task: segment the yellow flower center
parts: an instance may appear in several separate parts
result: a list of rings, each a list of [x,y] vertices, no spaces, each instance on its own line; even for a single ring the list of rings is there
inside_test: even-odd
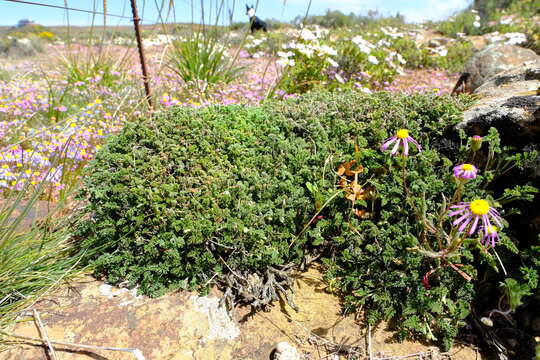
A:
[[[468,171],[472,171],[474,170],[474,166],[470,164],[463,164],[462,167],[463,170]]]
[[[490,209],[488,202],[484,200],[479,199],[471,202],[469,206],[471,211],[474,215],[481,216],[487,214]]]
[[[409,134],[408,130],[405,129],[401,129],[397,131],[396,136],[401,139],[404,139],[408,137],[409,135]]]
[[[497,232],[497,227],[493,225],[489,225],[491,226],[487,226],[486,229],[487,234],[493,234]]]

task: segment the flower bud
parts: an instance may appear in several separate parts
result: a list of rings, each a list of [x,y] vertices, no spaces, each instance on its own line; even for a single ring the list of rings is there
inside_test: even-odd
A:
[[[473,135],[471,139],[471,150],[476,152],[477,151],[481,148],[482,144],[482,137],[481,137],[477,135]]]
[[[488,317],[482,317],[480,320],[484,325],[489,327],[493,327],[494,324],[492,320]]]

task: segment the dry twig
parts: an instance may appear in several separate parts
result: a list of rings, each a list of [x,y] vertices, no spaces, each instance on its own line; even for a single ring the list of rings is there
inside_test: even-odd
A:
[[[33,315],[39,331],[41,335],[44,339],[47,345],[47,347],[49,351],[49,355],[51,356],[52,360],[58,360],[56,353],[52,344],[48,336],[42,321],[37,310],[33,308]]]
[[[50,341],[51,344],[73,347],[85,349],[98,350],[114,351],[129,352],[133,354],[137,360],[146,360],[144,356],[140,350],[136,348],[122,348],[108,347],[88,345],[83,344],[71,343],[59,341]],[[0,332],[9,337],[30,341],[40,342],[43,343],[47,343],[47,340],[40,338],[36,338],[23,336],[4,332]]]

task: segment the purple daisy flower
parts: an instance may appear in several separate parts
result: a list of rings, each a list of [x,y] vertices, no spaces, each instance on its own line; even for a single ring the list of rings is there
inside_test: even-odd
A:
[[[484,245],[494,247],[495,247],[496,243],[498,243],[500,239],[499,239],[497,231],[498,230],[496,226],[492,225],[490,226],[483,226],[482,229],[483,235],[481,240],[479,241]]]
[[[408,156],[409,152],[409,142],[415,145],[419,152],[421,151],[421,147],[417,141],[410,136],[408,130],[404,129],[399,129],[395,135],[385,141],[381,147],[381,151],[386,151],[391,144],[395,143],[390,153],[392,156],[397,154],[399,148],[401,143],[403,148],[403,152],[404,156]]]
[[[499,227],[502,227],[502,219],[497,210],[489,205],[488,201],[481,199],[477,199],[470,202],[462,202],[457,205],[450,206],[456,211],[450,212],[449,216],[460,216],[452,224],[455,226],[459,225],[459,232],[463,232],[469,224],[473,224],[470,227],[469,234],[473,234],[476,230],[480,219],[482,220],[482,225],[485,227],[491,227],[490,217]]]
[[[470,180],[476,178],[478,170],[474,165],[468,164],[462,164],[457,166],[453,168],[454,175],[457,179]]]

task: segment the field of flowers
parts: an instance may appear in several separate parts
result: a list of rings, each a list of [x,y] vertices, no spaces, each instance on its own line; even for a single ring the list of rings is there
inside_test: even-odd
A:
[[[117,45],[118,40],[105,45],[106,49],[79,44],[49,43],[43,45],[47,54],[59,54],[54,57],[37,54],[33,60],[3,60],[0,64],[1,77],[0,84],[0,189],[4,195],[45,182],[53,194],[74,182],[80,169],[94,156],[108,134],[117,132],[125,121],[139,115],[144,109],[140,72],[133,47]],[[241,71],[232,81],[201,84],[182,80],[169,64],[171,46],[186,39],[161,34],[145,41],[152,76],[151,81],[157,102],[158,110],[173,106],[186,106],[197,107],[212,104],[257,104],[270,97],[291,97],[313,89],[337,91],[353,88],[365,92],[380,90],[412,92],[425,92],[448,93],[456,77],[455,73],[434,69],[406,69],[407,61],[397,50],[396,42],[405,39],[413,43],[419,34],[414,32],[405,33],[393,28],[381,27],[378,33],[368,34],[371,42],[356,34],[340,34],[318,27],[297,30],[291,29],[266,37],[248,37],[244,43],[221,50]],[[112,53],[122,54],[122,61],[110,58]],[[431,57],[442,57],[434,52]]]
[[[104,145],[108,137],[130,127],[125,125],[141,117],[167,118],[171,107],[199,108],[212,105],[279,106],[281,100],[311,93],[322,98],[336,94],[354,92],[377,110],[389,92],[410,95],[427,94],[419,98],[426,108],[440,101],[456,114],[469,99],[447,98],[458,78],[460,70],[481,44],[502,43],[538,46],[538,32],[526,27],[540,22],[533,16],[528,18],[502,11],[485,14],[467,10],[448,21],[423,25],[378,20],[346,27],[324,27],[317,23],[279,28],[268,33],[248,34],[247,29],[222,32],[213,30],[176,33],[154,33],[146,36],[144,42],[153,96],[153,109],[147,104],[134,40],[124,35],[104,35],[100,39],[68,38],[40,26],[11,32],[0,43],[0,193],[2,208],[0,215],[0,250],[13,253],[10,259],[23,259],[17,264],[27,271],[27,259],[42,259],[42,243],[37,244],[35,239],[46,238],[51,262],[35,271],[45,273],[55,265],[55,275],[49,279],[56,283],[76,266],[79,258],[72,256],[67,230],[61,222],[30,230],[44,232],[40,237],[29,231],[25,256],[18,254],[22,240],[13,236],[20,220],[10,223],[14,210],[24,199],[29,205],[22,210],[23,217],[37,200],[63,205],[80,186],[83,171]],[[444,235],[445,244],[438,238],[437,250],[420,247],[419,254],[443,262],[435,267],[421,267],[418,300],[437,282],[435,271],[449,265],[461,278],[457,281],[444,274],[449,284],[464,282],[472,295],[471,277],[464,271],[474,266],[447,262],[447,254],[473,259],[467,246],[479,237],[482,250],[507,242],[502,228],[508,227],[494,208],[498,205],[482,187],[476,200],[461,202],[461,191],[476,179],[479,170],[469,161],[480,148],[472,148],[479,139],[463,139],[459,162],[454,163],[455,194],[451,195],[452,184],[443,184],[452,201],[442,204],[437,225],[424,218],[422,236],[430,232]],[[434,157],[442,161],[433,149],[422,150],[405,127],[381,144],[382,153],[399,154],[394,165],[384,156],[368,149],[370,156],[387,165],[395,180],[393,197],[405,195],[418,220],[427,214],[418,202],[420,194],[412,196],[407,183],[409,174],[416,179],[415,191],[424,186],[420,173],[429,168]],[[50,283],[40,280],[30,287],[12,271],[18,268],[7,263],[0,266],[0,279],[12,279],[7,291],[0,291],[0,329],[4,318],[10,318],[28,298],[20,293],[30,289],[37,294]],[[358,221],[366,216],[366,210],[355,208],[357,202],[372,201],[374,211],[376,204],[359,185],[357,177],[366,175],[362,166],[351,172],[351,165],[360,160],[360,152],[355,142],[355,159],[342,164],[342,191],[347,192]],[[356,288],[359,277],[368,275],[367,271],[351,280],[347,275],[359,269],[349,261],[335,266],[335,285]],[[422,319],[404,326],[434,339],[428,320]],[[437,315],[438,324],[449,346],[457,328],[457,323],[448,328]],[[497,131],[485,138],[491,155],[500,153]],[[312,218],[301,233],[327,224],[326,214]],[[314,184],[306,183],[315,200],[323,194]],[[346,301],[357,306],[365,301],[356,293]],[[409,149],[420,159],[418,164],[408,162]],[[453,225],[445,226],[442,219],[448,212]],[[404,215],[412,223],[404,232],[407,236],[416,223]],[[452,316],[467,312],[454,307]],[[373,301],[383,304],[386,293],[381,292],[381,298]],[[508,284],[510,295],[519,285]],[[487,250],[482,253],[482,261],[488,261]],[[422,134],[420,127],[414,131],[415,138]],[[438,295],[446,299],[443,285]],[[433,313],[443,312],[428,304]],[[405,258],[411,249],[407,248],[400,257]],[[464,297],[459,306],[469,306]],[[394,215],[403,210],[397,204]],[[528,295],[528,286],[519,297]],[[385,182],[391,178],[377,174]],[[372,254],[367,246],[363,254]]]

